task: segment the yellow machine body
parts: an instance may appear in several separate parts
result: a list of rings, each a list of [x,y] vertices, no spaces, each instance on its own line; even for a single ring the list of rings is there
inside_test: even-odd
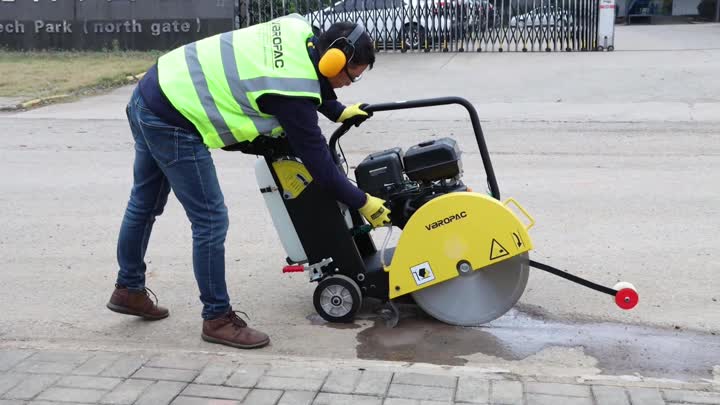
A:
[[[384,270],[389,273],[389,298],[392,299],[448,280],[459,276],[459,265],[466,262],[473,271],[481,271],[486,267],[529,251],[533,248],[528,230],[534,225],[534,221],[524,209],[513,199],[508,199],[503,203],[487,195],[471,192],[458,192],[448,194],[434,199],[423,205],[410,219],[404,228],[397,245],[391,263]],[[530,222],[526,225],[507,205],[514,204]]]
[[[284,193],[287,199],[293,199],[298,197],[303,192],[313,179],[306,167],[301,162],[290,159],[281,159],[272,163],[273,167],[280,182]]]

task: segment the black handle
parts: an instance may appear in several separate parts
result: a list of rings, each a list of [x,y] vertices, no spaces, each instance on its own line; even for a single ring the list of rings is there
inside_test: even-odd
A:
[[[384,103],[367,105],[364,109],[367,112],[374,112],[447,105],[450,104],[460,104],[467,110],[470,116],[472,125],[487,176],[488,186],[493,197],[499,200],[500,196],[499,189],[482,131],[477,112],[470,102],[463,98],[457,97],[442,97],[440,98],[422,99],[399,102]],[[336,148],[339,138],[345,134],[351,128],[352,124],[345,123],[333,132],[329,141],[329,146],[334,160],[336,164],[340,165],[340,158]]]

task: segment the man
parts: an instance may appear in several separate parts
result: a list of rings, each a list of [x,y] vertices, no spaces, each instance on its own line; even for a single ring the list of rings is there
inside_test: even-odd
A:
[[[224,244],[229,223],[227,210],[210,151],[219,148],[228,149],[261,136],[285,135],[292,150],[303,162],[314,179],[338,200],[359,211],[374,227],[390,221],[383,200],[364,193],[351,183],[334,163],[325,139],[318,126],[318,111],[333,121],[357,124],[368,117],[359,104],[347,107],[337,101],[334,90],[355,83],[367,68],[372,68],[375,58],[371,40],[362,27],[349,23],[335,24],[316,39],[310,25],[298,15],[291,15],[262,24],[210,37],[176,49],[161,57],[136,87],[126,111],[135,143],[134,182],[119,234],[117,253],[119,268],[115,289],[107,306],[113,311],[152,320],[166,318],[170,312],[150,299],[145,283],[145,254],[155,218],[162,213],[171,188],[182,205],[192,225],[193,241],[193,266],[203,308],[202,338],[207,341],[242,348],[260,347],[269,343],[268,335],[249,327],[231,308],[225,280]]]

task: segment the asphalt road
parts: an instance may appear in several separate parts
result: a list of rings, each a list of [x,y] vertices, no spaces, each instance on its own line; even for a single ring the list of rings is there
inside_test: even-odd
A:
[[[720,67],[720,49],[568,54],[470,54],[380,55],[377,65],[359,84],[338,93],[345,102],[381,102],[453,95],[467,98],[478,108],[503,197],[516,197],[538,221],[531,233],[536,248],[531,257],[610,286],[621,280],[632,282],[640,290],[640,305],[630,313],[617,310],[612,298],[533,269],[526,291],[515,310],[486,328],[455,328],[440,324],[407,307],[398,329],[385,329],[369,304],[356,324],[342,327],[323,323],[312,308],[312,285],[303,274],[282,275],[285,256],[254,180],[253,156],[223,152],[213,154],[230,211],[230,229],[227,241],[227,277],[234,306],[250,315],[250,324],[269,333],[274,343],[260,352],[283,355],[421,361],[443,364],[468,364],[544,370],[570,374],[579,369],[609,373],[708,378],[720,360],[720,292],[718,274],[720,267],[720,188],[717,175],[720,164],[720,82],[714,79]],[[115,277],[115,242],[130,188],[133,148],[123,109],[132,88],[124,88],[107,95],[22,113],[0,113],[0,224],[0,281],[4,286],[0,316],[0,344],[26,342],[87,347],[166,347],[219,351],[232,350],[201,341],[200,303],[192,271],[190,225],[175,198],[171,198],[164,214],[157,220],[148,253],[148,285],[171,310],[171,318],[155,323],[144,322],[105,310]],[[342,145],[351,162],[358,163],[367,153],[397,145],[405,148],[435,136],[453,136],[462,144],[466,183],[480,189],[486,180],[470,126],[462,109],[445,107],[380,114],[345,137]],[[694,33],[704,41],[718,25],[706,25]],[[328,132],[336,126],[326,122],[322,125]]]

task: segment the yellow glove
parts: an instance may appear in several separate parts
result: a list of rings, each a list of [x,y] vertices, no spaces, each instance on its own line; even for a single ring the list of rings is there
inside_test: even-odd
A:
[[[348,123],[357,127],[368,118],[373,115],[361,109],[368,105],[363,103],[359,103],[345,108],[340,116],[337,121],[344,123],[347,121]]]
[[[379,198],[370,195],[366,193],[367,200],[364,206],[359,209],[359,211],[370,223],[374,229],[375,228],[390,223],[389,215],[391,211],[384,206],[385,201]]]

